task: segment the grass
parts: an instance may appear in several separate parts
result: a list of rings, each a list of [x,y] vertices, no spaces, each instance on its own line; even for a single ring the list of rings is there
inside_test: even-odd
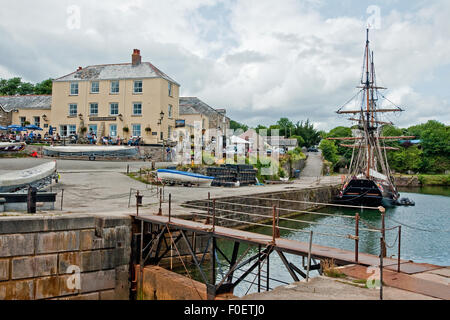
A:
[[[448,174],[446,175],[419,175],[418,178],[422,185],[425,186],[450,186],[450,175]]]
[[[24,158],[29,157],[29,154],[21,152],[17,153],[0,153],[0,158]]]
[[[346,278],[347,276],[343,273],[339,271],[334,263],[334,259],[328,260],[330,259],[326,259],[322,261],[322,264],[323,274],[329,277],[334,278]]]

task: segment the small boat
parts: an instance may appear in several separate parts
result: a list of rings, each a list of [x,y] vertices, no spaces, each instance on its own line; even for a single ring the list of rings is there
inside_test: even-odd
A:
[[[4,174],[0,175],[0,192],[15,192],[25,188],[29,186],[41,186],[49,182],[52,178],[57,179],[56,165],[56,161],[51,161],[35,167],[23,170],[17,170],[8,172]]]
[[[214,180],[214,177],[206,176],[199,174],[188,172],[175,170],[163,169],[157,169],[157,177],[163,181],[170,183],[189,184],[195,184],[203,186],[211,186],[212,181]]]
[[[25,147],[25,143],[21,142],[0,142],[0,152],[17,152],[22,151]]]
[[[49,146],[49,147],[43,147],[44,155],[49,156],[55,157],[76,156],[86,156],[93,161],[97,157],[130,157],[135,155],[138,153],[138,149],[136,147],[122,146]]]

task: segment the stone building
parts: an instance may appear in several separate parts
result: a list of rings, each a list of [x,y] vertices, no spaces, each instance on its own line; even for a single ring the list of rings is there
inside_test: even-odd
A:
[[[6,126],[12,124],[16,124],[24,126],[27,124],[33,124],[43,128],[45,131],[49,126],[50,122],[52,95],[25,95],[21,96],[17,95],[18,96],[0,96],[0,125]]]

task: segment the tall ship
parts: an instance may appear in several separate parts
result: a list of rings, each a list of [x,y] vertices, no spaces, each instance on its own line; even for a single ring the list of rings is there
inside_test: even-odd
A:
[[[358,86],[359,92],[346,104],[338,110],[336,114],[350,116],[349,120],[356,123],[353,130],[353,136],[342,138],[328,138],[341,141],[341,146],[353,149],[349,170],[339,194],[334,200],[338,203],[367,206],[393,206],[401,203],[400,195],[395,185],[387,159],[387,151],[399,149],[388,145],[387,142],[403,139],[410,139],[415,138],[406,136],[396,137],[382,135],[383,126],[394,124],[383,120],[383,115],[405,111],[393,103],[383,95],[382,91],[388,89],[377,85],[376,75],[374,63],[374,53],[370,50],[369,33],[368,28],[360,85]]]

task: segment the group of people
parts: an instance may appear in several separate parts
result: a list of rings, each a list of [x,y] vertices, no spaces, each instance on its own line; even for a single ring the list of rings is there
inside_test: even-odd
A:
[[[89,131],[91,132],[87,133],[86,138],[87,139],[89,144],[95,144],[99,143],[103,145],[122,145],[126,143],[127,145],[132,146],[136,146],[140,145],[141,141],[141,137],[133,137],[131,138],[127,141],[122,138],[120,138],[120,136],[115,137],[107,136],[103,136],[99,138],[96,135],[93,131]]]
[[[61,139],[58,133],[51,135],[47,132],[42,136],[42,134],[38,132],[31,131],[23,133],[19,132],[0,132],[0,141],[7,142],[24,142],[28,143],[49,142],[58,141]]]

